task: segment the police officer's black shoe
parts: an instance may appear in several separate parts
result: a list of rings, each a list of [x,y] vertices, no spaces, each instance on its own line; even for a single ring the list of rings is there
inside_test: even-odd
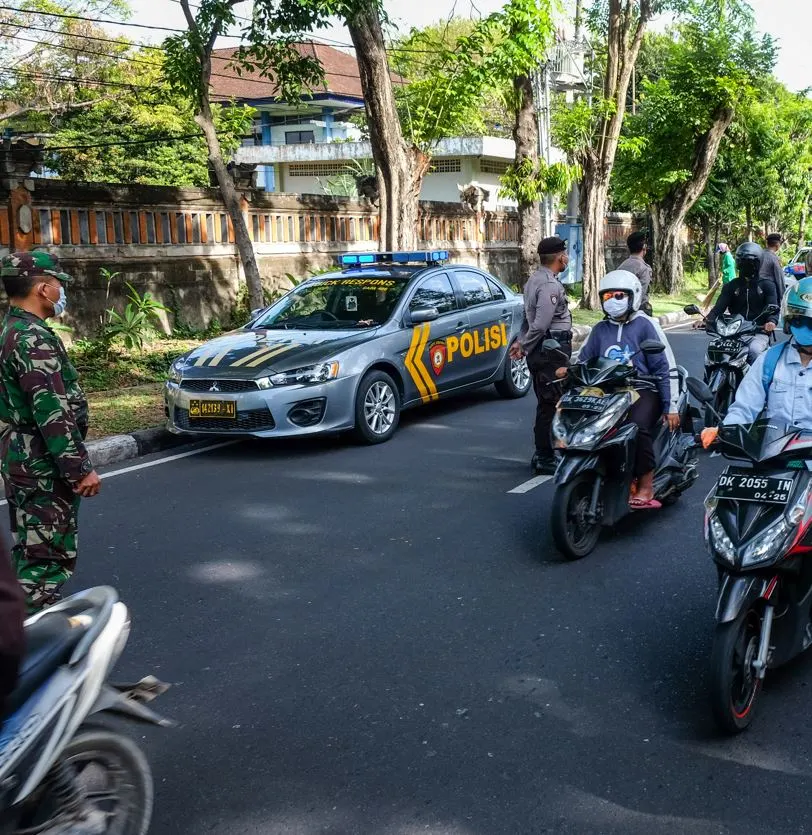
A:
[[[551,475],[555,474],[557,467],[557,462],[553,456],[535,453],[531,461],[531,469],[534,475]]]

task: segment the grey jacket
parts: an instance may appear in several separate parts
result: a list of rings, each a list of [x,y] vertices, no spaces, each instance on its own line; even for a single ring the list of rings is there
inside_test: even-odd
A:
[[[557,279],[554,273],[546,267],[542,267],[530,276],[524,289],[524,319],[518,340],[525,352],[529,354],[546,338],[548,331],[571,331],[572,319],[568,306],[565,288]]]

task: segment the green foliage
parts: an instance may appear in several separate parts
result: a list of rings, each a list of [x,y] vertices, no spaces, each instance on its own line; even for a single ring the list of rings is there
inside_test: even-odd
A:
[[[156,326],[160,321],[158,314],[162,312],[168,312],[168,308],[156,301],[148,291],[141,295],[130,283],[125,282],[129,292],[128,301],[122,314],[111,308],[107,312],[107,319],[103,333],[103,341],[110,344],[120,339],[128,351],[141,350],[147,338],[156,333]]]
[[[564,195],[582,175],[579,166],[562,163],[554,163],[548,166],[544,160],[540,160],[535,166],[529,158],[525,158],[518,164],[511,165],[501,179],[500,194],[517,201],[521,205],[537,203],[547,194]]]
[[[375,168],[374,163],[370,158],[352,160],[347,163],[339,173],[326,179],[317,178],[323,192],[327,195],[335,197],[343,197],[355,199],[359,198],[359,181],[365,178],[375,176]]]

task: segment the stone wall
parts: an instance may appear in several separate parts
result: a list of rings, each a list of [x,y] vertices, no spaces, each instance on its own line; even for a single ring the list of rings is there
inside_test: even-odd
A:
[[[163,322],[167,329],[180,318],[195,329],[230,320],[240,298],[243,283],[231,225],[217,190],[73,183],[42,179],[9,181],[4,195],[9,212],[0,212],[0,247],[26,249],[41,246],[53,250],[76,280],[70,289],[70,307],[64,321],[80,336],[94,333],[107,307],[124,308],[127,281],[140,292],[148,291],[176,313]],[[371,205],[328,196],[248,193],[244,200],[243,208],[267,291],[273,292],[288,287],[287,274],[299,278],[334,265],[338,253],[378,249],[378,216]],[[516,214],[501,212],[474,213],[458,204],[422,203],[419,224],[420,249],[448,249],[453,259],[477,265],[510,283],[518,282],[518,226]],[[630,215],[607,217],[607,255],[610,259],[634,223]],[[118,274],[108,288],[102,268]]]

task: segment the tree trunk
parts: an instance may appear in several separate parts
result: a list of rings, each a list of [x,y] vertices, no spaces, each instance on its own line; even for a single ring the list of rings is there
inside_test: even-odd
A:
[[[346,21],[355,49],[368,120],[373,157],[376,168],[380,198],[380,246],[383,251],[416,249],[420,189],[431,159],[417,147],[409,147],[404,139],[396,108],[390,71],[377,4],[371,0],[355,3]]]
[[[716,280],[718,276],[716,253],[716,249],[714,241],[713,230],[711,220],[708,215],[703,215],[701,220],[706,252],[706,259],[708,274],[708,287],[710,288]]]
[[[535,107],[532,82],[529,76],[523,75],[514,79],[514,90],[517,97],[517,105],[513,133],[515,144],[515,163],[518,168],[525,160],[529,160],[535,171],[538,165],[539,156],[538,152],[539,142],[538,124],[535,114]],[[519,235],[519,283],[522,288],[530,275],[538,266],[538,248],[541,238],[541,221],[538,201],[519,202],[518,209]]]
[[[232,222],[237,250],[245,275],[251,310],[264,307],[264,293],[253,245],[242,209],[241,197],[223,159],[221,146],[215,128],[210,104],[211,55],[220,28],[215,26],[209,34],[208,41],[203,44],[200,56],[201,82],[198,92],[197,112],[195,119],[205,137],[209,161],[214,171],[225,207]],[[189,0],[181,0],[181,5],[190,30],[198,28],[191,10]]]
[[[581,196],[581,211],[583,227],[584,260],[583,265],[583,292],[582,307],[591,310],[599,309],[600,305],[598,290],[599,282],[606,272],[605,241],[605,227],[609,185],[608,176],[599,169],[595,170],[593,161],[589,168],[585,167]]]
[[[659,285],[671,294],[681,292],[683,285],[683,270],[681,234],[686,215],[699,198],[704,190],[716,159],[721,141],[734,116],[733,108],[720,107],[714,115],[714,122],[708,131],[696,140],[690,177],[672,189],[652,210],[655,232],[654,264],[653,271]]]
[[[799,249],[805,245],[806,241],[805,232],[807,223],[810,198],[808,194],[802,205],[800,214],[797,241],[797,248]]]

